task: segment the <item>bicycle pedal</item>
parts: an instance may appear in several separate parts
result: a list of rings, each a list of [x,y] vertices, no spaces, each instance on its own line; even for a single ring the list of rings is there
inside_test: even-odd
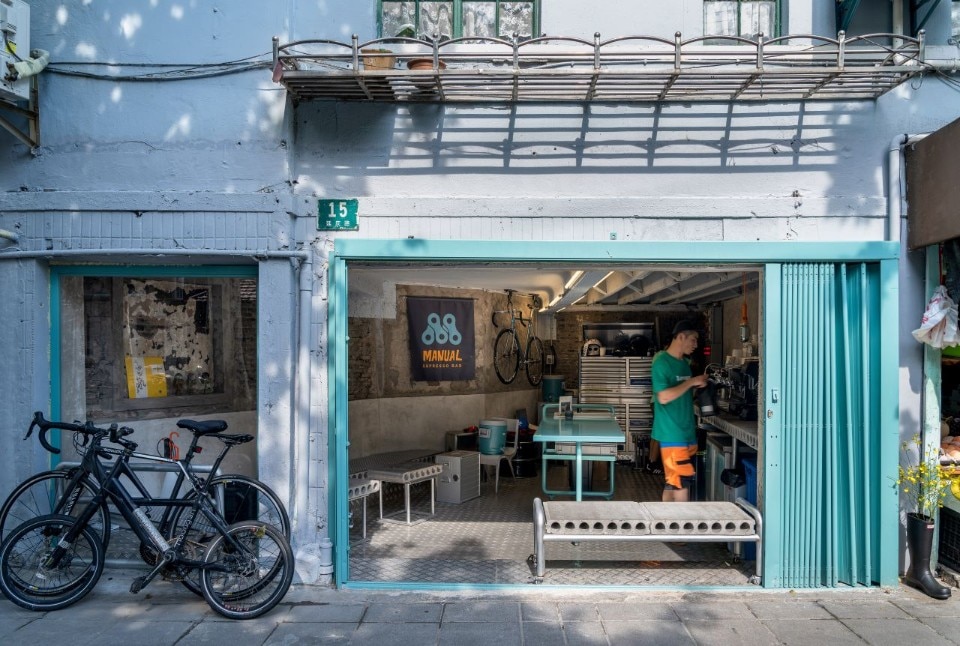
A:
[[[130,594],[136,594],[140,592],[145,586],[147,582],[147,576],[142,576],[134,579],[131,584],[130,589]]]

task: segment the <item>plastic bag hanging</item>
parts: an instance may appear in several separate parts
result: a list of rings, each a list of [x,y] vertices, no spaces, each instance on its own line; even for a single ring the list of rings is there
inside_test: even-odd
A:
[[[944,285],[938,286],[928,304],[923,316],[920,327],[912,333],[917,340],[938,349],[949,346],[960,345],[960,332],[958,332],[958,315],[957,306],[948,294]]]

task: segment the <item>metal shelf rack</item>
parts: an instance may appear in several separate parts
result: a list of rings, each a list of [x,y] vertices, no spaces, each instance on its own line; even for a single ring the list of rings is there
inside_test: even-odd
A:
[[[626,437],[625,454],[630,460],[634,460],[637,437],[649,437],[652,427],[652,407],[651,358],[641,357],[581,357],[579,376],[579,402],[612,405],[617,420]]]

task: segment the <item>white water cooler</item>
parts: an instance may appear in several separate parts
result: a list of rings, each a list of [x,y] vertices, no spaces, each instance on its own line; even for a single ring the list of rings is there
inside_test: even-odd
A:
[[[444,465],[443,471],[439,478],[437,486],[436,498],[438,502],[461,503],[480,496],[480,453],[473,451],[452,451],[435,456],[435,463]]]

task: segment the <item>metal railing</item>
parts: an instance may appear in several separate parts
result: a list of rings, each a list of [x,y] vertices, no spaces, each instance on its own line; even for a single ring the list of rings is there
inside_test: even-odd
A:
[[[494,38],[459,38],[439,43],[409,38],[381,38],[361,44],[355,34],[350,44],[332,40],[301,40],[282,45],[273,38],[273,78],[287,89],[295,100],[347,100],[401,102],[637,102],[684,101],[874,99],[913,76],[924,72],[924,32],[916,38],[893,34],[873,34],[847,38],[843,31],[835,39],[810,34],[785,36],[773,39],[705,36],[684,40],[678,31],[672,40],[649,36],[625,36],[602,41],[597,33],[592,41],[569,37],[542,37],[521,42]]]

